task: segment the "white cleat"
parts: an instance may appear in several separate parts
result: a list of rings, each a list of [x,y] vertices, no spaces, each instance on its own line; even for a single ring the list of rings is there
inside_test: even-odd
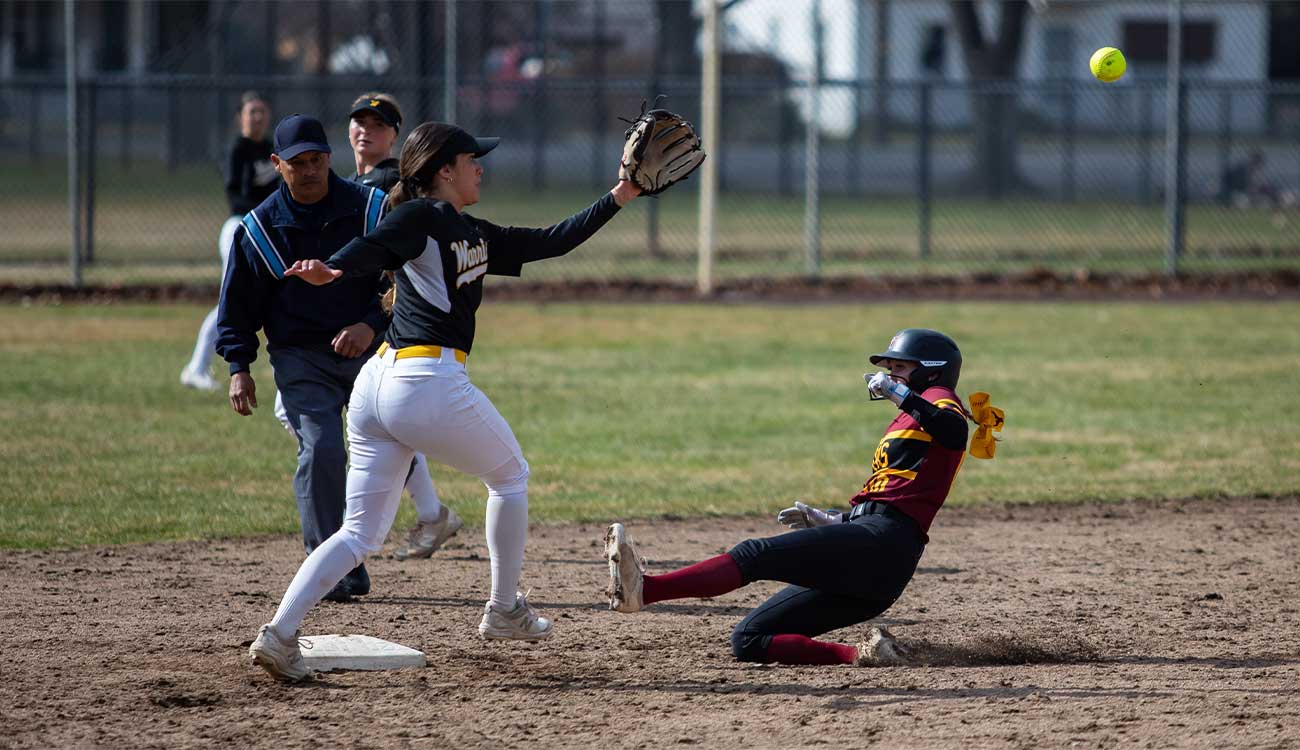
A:
[[[632,540],[620,522],[609,525],[605,539],[605,555],[609,566],[610,582],[609,593],[611,610],[626,613],[636,612],[644,608],[642,594],[644,575],[644,566],[636,551]]]
[[[904,646],[886,629],[882,627],[872,627],[866,641],[857,644],[857,654],[856,666],[894,666],[909,663],[910,651]]]
[[[205,391],[215,391],[220,389],[221,387],[217,380],[208,373],[195,370],[188,366],[182,370],[180,377],[180,383],[187,387]]]
[[[525,594],[517,592],[517,597],[514,609],[507,611],[498,610],[490,601],[485,604],[484,615],[479,626],[480,635],[486,640],[512,640],[535,641],[545,640],[552,635],[552,624],[549,619],[539,616],[528,602]]]
[[[260,629],[257,637],[248,650],[255,665],[259,666],[276,679],[285,682],[302,682],[314,680],[317,674],[305,665],[299,646],[297,635],[287,641],[280,638],[270,624],[265,624]]]
[[[400,560],[412,558],[429,558],[448,540],[457,533],[464,523],[450,507],[443,505],[439,520],[431,522],[420,522],[409,531],[406,545],[394,551],[394,556]]]

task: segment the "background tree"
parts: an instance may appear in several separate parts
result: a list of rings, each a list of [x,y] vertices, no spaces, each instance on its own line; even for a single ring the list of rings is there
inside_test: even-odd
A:
[[[973,86],[971,94],[974,134],[974,182],[990,198],[999,198],[1018,189],[1029,187],[1028,181],[1021,176],[1017,162],[1016,97],[1008,85],[1006,91],[997,90],[1017,79],[1025,31],[1031,10],[1029,0],[1005,0],[997,2],[996,37],[987,37],[974,0],[951,0],[950,6],[954,24],[957,31],[968,76]]]

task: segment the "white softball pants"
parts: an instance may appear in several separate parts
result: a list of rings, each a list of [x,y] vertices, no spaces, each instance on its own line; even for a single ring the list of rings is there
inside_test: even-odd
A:
[[[354,383],[348,410],[348,434],[350,449],[346,514],[342,527],[307,558],[291,585],[272,624],[285,638],[296,632],[306,612],[346,574],[380,548],[394,522],[404,481],[416,452],[481,479],[488,489],[486,535],[491,559],[493,604],[506,609],[514,608],[527,535],[527,490],[529,468],[513,431],[487,397],[470,382],[464,366],[456,361],[453,349],[444,348],[442,357],[396,359],[393,349],[370,359]]]
[[[187,366],[192,371],[203,373],[208,372],[209,364],[214,353],[217,336],[217,324],[218,310],[215,306],[206,316],[200,328],[190,362]],[[242,222],[240,216],[230,216],[223,225],[218,240],[218,249],[222,262],[222,279],[224,280],[225,270],[236,232]]]
[[[411,464],[405,487],[411,497],[419,522],[434,522],[441,516],[441,501],[431,477],[427,459],[423,453],[416,453]],[[298,435],[284,406],[281,394],[277,392],[274,405],[274,415],[291,436],[297,441]]]

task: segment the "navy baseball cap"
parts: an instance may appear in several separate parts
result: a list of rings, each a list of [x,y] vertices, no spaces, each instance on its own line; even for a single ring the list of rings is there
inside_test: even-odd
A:
[[[309,116],[298,114],[293,114],[283,119],[276,127],[274,134],[274,152],[281,160],[288,160],[304,152],[315,151],[331,153],[324,127],[319,120]]]

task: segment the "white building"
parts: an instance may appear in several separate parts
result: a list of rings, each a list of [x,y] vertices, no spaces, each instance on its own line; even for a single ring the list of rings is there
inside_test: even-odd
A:
[[[1023,42],[1018,80],[1028,85],[1020,106],[1054,123],[1065,114],[1064,91],[1074,91],[1073,119],[1081,128],[1124,121],[1137,128],[1142,114],[1152,112],[1157,130],[1162,122],[1168,1],[1111,2],[1049,0],[1042,9],[1030,12]],[[916,119],[916,98],[907,84],[928,80],[937,86],[933,110],[940,126],[961,127],[970,121],[969,97],[959,87],[969,80],[948,0],[888,0],[884,55],[877,55],[878,0],[820,0],[825,33],[825,74],[830,78],[876,81],[880,74],[903,85],[891,87],[890,107],[893,120],[907,122]],[[1230,2],[1187,2],[1184,12],[1186,75],[1189,81],[1210,84],[1234,84],[1230,106],[1230,125],[1235,132],[1259,130],[1267,121],[1267,96],[1249,89],[1269,81],[1270,8],[1267,0],[1238,0]],[[743,0],[726,15],[732,43],[777,46],[776,53],[804,72],[812,70],[812,14],[816,0]],[[1102,46],[1120,47],[1129,59],[1129,74],[1116,84],[1104,85],[1093,81],[1087,64],[1093,51]],[[1189,117],[1193,130],[1213,130],[1222,126],[1222,98],[1217,94],[1194,93],[1189,102]],[[851,122],[854,103],[848,92],[831,88],[823,93],[824,129],[833,132],[846,130]],[[985,37],[996,33],[997,2],[978,2]],[[870,110],[872,96],[857,104]],[[882,57],[888,69],[879,70]]]

